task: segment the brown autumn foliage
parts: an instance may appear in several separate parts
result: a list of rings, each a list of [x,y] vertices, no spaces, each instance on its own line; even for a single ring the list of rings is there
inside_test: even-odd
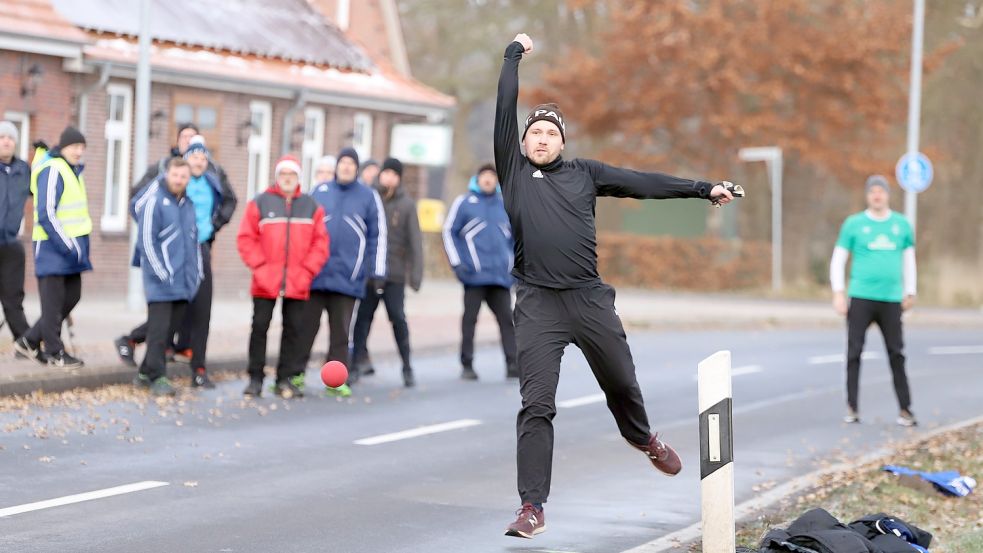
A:
[[[789,157],[831,173],[845,182],[893,166],[896,152],[881,153],[893,127],[903,123],[906,95],[911,4],[892,0],[790,0],[755,2],[744,0],[654,0],[643,2],[610,0],[609,23],[598,50],[572,50],[546,74],[541,85],[526,92],[525,98],[530,104],[546,99],[558,101],[575,127],[594,140],[595,151],[611,162],[638,165],[698,166],[720,175],[734,163],[738,147],[778,144]]]

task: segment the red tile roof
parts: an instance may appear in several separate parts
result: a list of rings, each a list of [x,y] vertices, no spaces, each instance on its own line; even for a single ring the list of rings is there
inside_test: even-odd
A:
[[[0,27],[4,32],[72,42],[84,43],[88,41],[87,35],[57,13],[49,0],[1,0],[0,5]]]

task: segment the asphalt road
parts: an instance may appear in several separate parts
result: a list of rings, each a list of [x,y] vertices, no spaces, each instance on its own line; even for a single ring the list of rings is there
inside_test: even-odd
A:
[[[216,390],[161,404],[120,400],[91,406],[83,392],[77,405],[0,414],[0,551],[349,552],[511,552],[534,551],[621,552],[696,522],[699,516],[696,365],[719,348],[733,351],[737,492],[738,502],[828,462],[861,455],[924,430],[983,414],[983,333],[977,330],[911,330],[906,338],[915,410],[922,424],[917,431],[895,427],[896,405],[879,334],[872,329],[862,378],[861,425],[843,425],[843,331],[793,331],[633,333],[630,337],[652,424],[681,453],[685,469],[676,479],[657,473],[643,456],[623,443],[579,350],[570,347],[564,359],[559,394],[552,494],[546,508],[548,531],[530,542],[501,535],[518,505],[515,489],[515,415],[519,401],[517,385],[505,381],[499,352],[479,350],[477,383],[458,381],[454,355],[417,358],[418,389],[403,392],[396,366],[383,366],[348,402],[326,397],[312,384],[306,399],[287,402],[269,397],[245,404],[239,397],[245,381],[227,381]],[[62,506],[66,496],[144,482],[147,489]],[[386,436],[432,425],[432,434]],[[11,508],[54,499],[54,504],[29,506],[14,515]]]

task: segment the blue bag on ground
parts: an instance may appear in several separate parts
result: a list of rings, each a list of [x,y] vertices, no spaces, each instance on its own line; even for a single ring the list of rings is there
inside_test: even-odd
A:
[[[946,494],[958,497],[964,497],[971,493],[976,486],[977,482],[972,477],[960,475],[957,471],[929,472],[923,472],[900,466],[885,465],[882,470],[898,475],[917,476],[930,483],[939,491]]]

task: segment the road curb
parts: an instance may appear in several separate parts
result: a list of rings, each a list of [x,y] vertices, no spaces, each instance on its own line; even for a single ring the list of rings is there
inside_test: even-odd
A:
[[[102,365],[70,371],[45,367],[38,365],[35,372],[5,378],[0,375],[0,397],[8,396],[27,395],[35,392],[56,393],[77,389],[92,389],[110,385],[130,383],[136,374],[136,369],[119,363],[111,365]],[[246,362],[245,357],[220,357],[208,361],[209,373],[239,373],[245,376]],[[414,355],[430,355],[443,354],[456,351],[460,346],[459,341],[435,344],[414,349]],[[169,377],[189,376],[189,366],[184,363],[168,363],[167,373]],[[388,350],[374,355],[375,360],[382,363],[399,360],[398,351]],[[499,340],[489,339],[476,339],[476,346],[481,347],[496,345]],[[310,358],[315,359],[324,358],[325,351],[314,351]],[[267,359],[267,365],[275,365],[276,357]]]

